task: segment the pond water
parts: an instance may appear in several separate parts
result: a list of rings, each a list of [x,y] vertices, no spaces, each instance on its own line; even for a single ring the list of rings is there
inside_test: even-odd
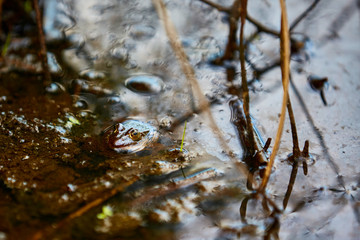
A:
[[[200,91],[189,82],[165,29],[151,1],[85,0],[48,0],[44,7],[44,22],[53,82],[44,88],[42,81],[41,66],[34,48],[36,37],[25,31],[4,29],[1,38],[13,31],[7,51],[2,57],[0,68],[0,195],[0,239],[333,239],[360,239],[360,123],[359,70],[360,54],[359,1],[321,1],[291,30],[291,83],[289,92],[295,119],[301,154],[294,157],[290,120],[286,120],[280,147],[265,194],[257,194],[255,190],[261,181],[273,144],[268,148],[265,140],[276,137],[282,100],[281,70],[279,64],[280,7],[278,3],[264,0],[248,1],[249,20],[245,25],[246,49],[246,74],[250,91],[250,112],[254,142],[249,141],[249,130],[241,98],[241,70],[237,52],[234,59],[225,59],[229,38],[229,14],[210,6],[204,1],[163,1],[200,87]],[[290,25],[315,1],[286,1]],[[4,2],[4,25],[10,26],[10,17],[20,7]],[[225,8],[232,6],[233,0],[214,1]],[[210,116],[201,104],[204,98],[210,103]]]

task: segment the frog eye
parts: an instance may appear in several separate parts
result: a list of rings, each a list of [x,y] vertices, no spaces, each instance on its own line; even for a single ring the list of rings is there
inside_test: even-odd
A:
[[[133,130],[129,132],[129,134],[130,138],[134,141],[139,141],[142,137],[141,132],[140,134],[137,130]]]

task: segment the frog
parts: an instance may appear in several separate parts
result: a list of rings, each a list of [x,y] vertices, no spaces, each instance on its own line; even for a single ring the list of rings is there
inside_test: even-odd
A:
[[[113,150],[119,153],[135,153],[140,152],[149,147],[159,139],[159,133],[155,127],[147,123],[143,122],[139,120],[134,120],[130,119],[122,122],[116,123],[104,131],[104,135],[105,141],[108,147]]]

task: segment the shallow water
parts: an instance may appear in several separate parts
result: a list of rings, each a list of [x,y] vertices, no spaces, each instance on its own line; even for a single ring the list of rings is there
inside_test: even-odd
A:
[[[230,120],[231,112],[228,101],[236,96],[230,94],[225,67],[212,65],[210,61],[223,54],[227,41],[228,30],[226,15],[198,1],[166,2],[166,6],[175,25],[204,95],[211,103],[211,112],[231,153],[226,152],[204,113],[192,114],[187,123],[183,152],[179,152],[184,126],[183,122],[173,130],[168,129],[178,118],[189,112],[200,101],[193,99],[191,90],[170,45],[165,32],[150,1],[48,1],[47,10],[54,10],[45,21],[51,29],[47,34],[49,43],[60,36],[57,31],[63,30],[71,45],[56,55],[66,73],[56,78],[65,91],[50,91],[44,94],[38,75],[27,75],[7,70],[1,71],[0,160],[1,186],[0,219],[0,239],[85,239],[259,239],[269,236],[282,239],[354,239],[360,238],[359,191],[359,135],[360,123],[359,78],[359,9],[356,1],[323,1],[294,29],[305,46],[291,57],[292,83],[290,93],[297,126],[300,148],[309,140],[311,159],[307,159],[307,176],[303,170],[304,162],[290,163],[287,159],[293,148],[289,121],[286,122],[281,145],[267,189],[267,199],[254,195],[238,162],[246,156],[241,137]],[[281,74],[278,66],[253,79],[254,68],[248,62],[247,71],[250,88],[250,103],[253,122],[263,139],[275,138],[282,98]],[[121,154],[108,148],[102,135],[103,131],[114,123],[129,118],[147,122],[159,129],[160,139],[144,151],[133,154]],[[249,61],[259,69],[278,60],[279,44],[278,38],[262,33],[249,44]],[[280,10],[278,4],[267,1],[249,1],[248,11],[251,16],[270,28],[280,31]],[[155,93],[148,94],[126,86],[125,80],[140,75],[153,76]],[[328,87],[323,90],[328,103],[325,107],[318,91],[313,90],[307,80],[310,75],[328,78]],[[287,1],[290,24],[312,1]],[[229,62],[236,72],[234,84],[241,85],[240,67],[238,63]],[[244,36],[248,36],[256,30],[251,23],[247,23]],[[224,6],[230,6],[233,1],[217,1]],[[256,171],[255,183],[261,179]]]

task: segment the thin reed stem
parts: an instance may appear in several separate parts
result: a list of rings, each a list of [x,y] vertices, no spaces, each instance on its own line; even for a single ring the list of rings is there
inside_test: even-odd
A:
[[[46,47],[44,34],[43,30],[41,14],[40,9],[38,4],[38,0],[33,0],[33,3],[36,14],[36,19],[38,34],[40,46],[40,52],[42,67],[44,78],[43,84],[44,86],[48,85],[51,81],[51,77],[48,65],[47,58],[47,52]]]
[[[290,68],[289,70],[290,56],[290,40],[288,24],[287,13],[286,7],[285,0],[280,0],[281,12],[281,28],[280,47],[281,67],[283,88],[284,92],[283,93],[283,97],[281,111],[280,119],[277,132],[273,149],[271,154],[270,159],[265,172],[263,180],[258,190],[259,192],[263,192],[267,185],[271,172],[277,152],[279,148],[282,134],[284,125],[286,108],[288,100],[288,91]]]

